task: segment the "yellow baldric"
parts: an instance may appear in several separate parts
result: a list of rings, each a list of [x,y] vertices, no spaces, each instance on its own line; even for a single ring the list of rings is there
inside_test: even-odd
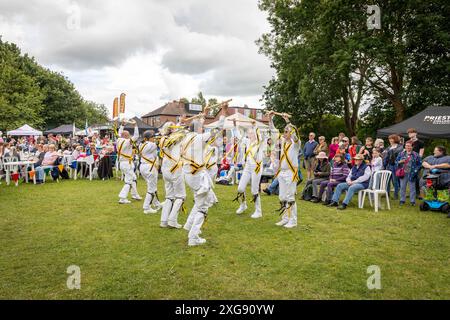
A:
[[[287,163],[289,167],[293,174],[293,182],[299,181],[298,180],[298,173],[297,175],[298,168],[294,167],[292,163],[290,157],[289,159],[288,153],[292,145],[292,141],[291,143],[287,143],[285,142],[283,146],[283,153],[280,159],[279,166],[279,167],[276,174],[275,173],[275,178],[278,176],[281,170],[281,165],[284,159]]]
[[[148,143],[146,141],[139,149],[139,154],[142,160],[143,160],[149,164],[151,165],[150,171],[152,171],[156,163],[156,159],[150,159],[144,156],[143,153],[144,148],[146,147]]]
[[[214,149],[210,149],[208,153],[206,155],[205,159],[206,169],[208,169],[208,170],[213,167],[216,163],[215,162],[209,163],[209,162],[211,159],[214,153]]]
[[[259,145],[259,138],[258,140],[251,144],[245,155],[245,161],[246,161],[248,156],[250,155],[253,159],[256,164],[255,173],[258,174],[260,173],[262,161],[257,161],[255,155],[257,152],[260,146]],[[257,147],[256,151],[254,151],[254,148]]]
[[[192,134],[192,135],[188,141],[183,147],[182,151],[182,155],[181,157],[183,158],[184,162],[190,165],[192,170],[191,169],[191,174],[194,175],[201,169],[205,167],[205,164],[199,164],[197,163],[193,160],[186,157],[185,154],[186,151],[193,142],[196,136],[196,134]]]
[[[118,149],[118,156],[119,162],[121,156],[127,159],[131,163],[133,159],[133,155],[129,155],[122,153],[123,146],[126,140],[123,140],[120,145]]]
[[[172,174],[178,170],[182,165],[182,163],[179,159],[178,161],[173,158],[169,153],[165,151],[165,148],[167,148],[173,145],[173,144],[179,139],[174,139],[175,137],[169,137],[171,138],[163,137],[160,142],[160,157],[163,159],[165,157],[167,158],[175,164],[169,169]],[[179,138],[179,136],[177,136],[177,138]]]

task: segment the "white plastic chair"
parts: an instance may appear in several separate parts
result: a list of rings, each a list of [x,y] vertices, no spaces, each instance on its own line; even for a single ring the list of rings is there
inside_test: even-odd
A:
[[[374,206],[375,212],[378,212],[378,209],[381,208],[381,196],[385,195],[388,209],[389,210],[391,209],[390,206],[389,196],[387,190],[388,185],[392,172],[384,169],[373,174],[372,179],[372,184],[369,189],[362,190],[358,192],[358,199],[359,209],[364,207],[365,198],[366,194],[369,194],[369,201],[371,206],[373,206],[371,197],[373,194],[374,200]]]
[[[5,174],[5,178],[7,185],[9,185],[11,180],[11,175],[14,173],[19,172],[19,166],[17,165],[11,166],[13,165],[7,165],[8,163],[13,162],[17,162],[19,159],[16,157],[4,157],[3,159],[3,163]]]
[[[65,168],[69,170],[69,176],[71,179],[73,174],[73,170],[71,166],[71,165],[74,160],[72,155],[65,155],[63,158],[62,164],[63,164]]]

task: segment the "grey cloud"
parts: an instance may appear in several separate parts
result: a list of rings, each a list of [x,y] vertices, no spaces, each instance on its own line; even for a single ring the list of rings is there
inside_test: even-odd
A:
[[[15,1],[0,1],[0,17],[12,25],[19,23],[25,34],[24,42],[21,46],[27,49],[31,55],[35,55],[39,62],[68,70],[100,70],[105,67],[119,67],[130,57],[137,53],[163,51],[161,67],[171,73],[206,78],[201,84],[201,89],[211,95],[233,96],[238,95],[248,96],[261,94],[263,85],[270,79],[272,72],[266,59],[258,54],[254,42],[267,27],[263,14],[257,10],[257,0],[238,0],[218,1],[196,0],[135,0],[130,2],[98,0],[33,0],[29,1],[17,0]],[[81,11],[81,25],[79,30],[67,29],[68,10],[72,4],[77,4]],[[4,35],[4,40],[8,41],[8,35]]]

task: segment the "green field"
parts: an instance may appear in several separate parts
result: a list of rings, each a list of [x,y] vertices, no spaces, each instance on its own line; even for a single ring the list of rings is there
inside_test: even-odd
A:
[[[299,228],[289,230],[275,226],[279,216],[274,212],[279,206],[277,197],[262,196],[264,217],[256,221],[250,218],[251,210],[239,217],[235,214],[236,204],[232,202],[237,187],[217,186],[216,191],[221,202],[211,210],[202,235],[208,242],[204,246],[188,248],[186,230],[159,229],[159,214],[146,216],[141,211],[142,201],[123,206],[117,203],[117,196],[122,184],[116,179],[109,181],[73,181],[49,182],[43,185],[0,186],[0,299],[7,299],[450,299],[450,219],[439,213],[421,213],[418,208],[405,207],[400,209],[397,201],[393,205],[393,210],[376,213],[369,209],[359,210],[355,208],[356,198],[347,210],[342,212],[316,204],[299,201]],[[81,290],[69,290],[66,285],[67,269],[71,264],[81,267]],[[371,265],[378,265],[381,271],[382,290],[368,290],[366,283],[368,277],[367,268]],[[145,184],[140,180],[138,185],[141,195],[145,194]],[[187,208],[192,208],[192,198],[188,190]],[[181,213],[179,222],[183,224],[187,216]],[[162,181],[159,192],[163,194]]]

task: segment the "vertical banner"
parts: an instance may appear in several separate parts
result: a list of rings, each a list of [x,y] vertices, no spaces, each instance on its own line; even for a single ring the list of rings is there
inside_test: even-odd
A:
[[[114,99],[113,106],[113,118],[114,120],[117,116],[118,118],[119,112],[119,101],[117,97]]]
[[[124,93],[123,92],[120,96],[120,113],[123,114],[125,113],[125,100],[126,94]]]

